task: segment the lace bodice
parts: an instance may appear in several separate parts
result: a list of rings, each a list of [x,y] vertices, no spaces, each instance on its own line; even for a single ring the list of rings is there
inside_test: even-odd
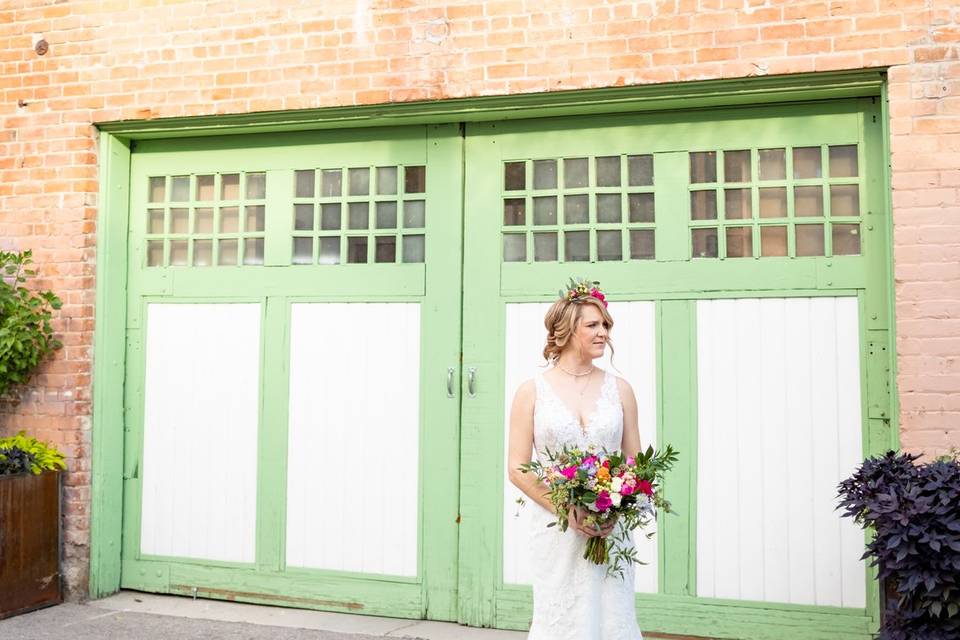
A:
[[[534,413],[534,444],[539,461],[546,463],[547,459],[546,450],[557,451],[565,445],[585,447],[592,445],[612,451],[621,449],[623,426],[623,413],[615,376],[604,370],[599,397],[583,429],[578,417],[558,395],[540,372],[535,376],[536,398]]]

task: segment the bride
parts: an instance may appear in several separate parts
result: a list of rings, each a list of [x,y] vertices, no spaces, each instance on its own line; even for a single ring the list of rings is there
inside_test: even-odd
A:
[[[533,569],[533,619],[527,640],[637,640],[643,638],[636,622],[633,565],[626,566],[622,576],[607,576],[606,567],[582,559],[587,537],[610,535],[614,523],[597,530],[584,523],[585,512],[579,508],[570,510],[568,531],[563,532],[557,527],[546,526],[557,519],[545,487],[533,474],[519,471],[520,464],[530,461],[534,448],[540,461],[546,463],[546,450],[561,450],[564,445],[584,447],[591,444],[632,455],[640,451],[637,404],[632,388],[625,380],[594,366],[593,361],[603,356],[613,323],[601,290],[582,281],[551,306],[544,319],[548,339],[542,354],[553,366],[519,386],[511,407],[508,459],[509,479],[534,502],[529,552]]]

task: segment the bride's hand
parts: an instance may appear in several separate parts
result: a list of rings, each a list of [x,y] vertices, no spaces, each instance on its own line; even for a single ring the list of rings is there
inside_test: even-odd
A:
[[[583,535],[589,537],[606,537],[611,533],[615,525],[616,519],[614,519],[597,527],[584,521],[591,514],[581,507],[575,507],[571,506],[568,512],[568,520],[572,528]]]

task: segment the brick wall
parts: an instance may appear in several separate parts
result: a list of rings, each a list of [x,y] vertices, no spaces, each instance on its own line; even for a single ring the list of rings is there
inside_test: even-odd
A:
[[[91,122],[292,109],[889,66],[900,398],[903,444],[935,454],[960,444],[960,173],[960,9],[947,0],[670,0],[625,2],[594,0],[519,0],[471,1],[363,0],[318,3],[287,0],[90,0],[7,0],[0,9],[0,247],[33,249],[41,266],[42,286],[54,288],[65,301],[57,326],[66,345],[18,401],[0,407],[0,432],[23,428],[62,447],[70,458],[66,494],[66,571],[69,596],[82,597],[87,581],[91,374],[97,198],[96,135]],[[33,46],[41,37],[51,45],[42,57]]]

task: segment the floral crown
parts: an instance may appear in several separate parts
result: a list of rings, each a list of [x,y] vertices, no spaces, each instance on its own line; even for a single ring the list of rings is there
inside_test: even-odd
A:
[[[579,279],[571,278],[567,286],[566,290],[562,289],[559,292],[560,298],[573,302],[578,303],[587,297],[593,297],[597,299],[607,308],[608,304],[603,293],[599,288],[599,281],[589,281],[585,279]]]

